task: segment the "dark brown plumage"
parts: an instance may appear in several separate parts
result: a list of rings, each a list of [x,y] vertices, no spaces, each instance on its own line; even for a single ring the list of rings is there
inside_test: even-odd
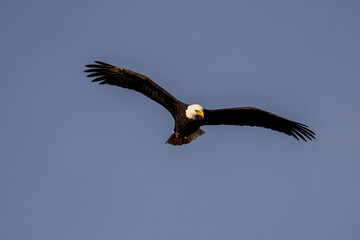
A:
[[[86,76],[89,77],[97,77],[91,81],[94,82],[99,82],[100,85],[105,84],[114,85],[125,88],[131,89],[139,92],[145,95],[151,99],[162,105],[173,115],[177,112],[177,106],[180,102],[165,90],[158,85],[146,76],[126,69],[110,65],[99,61],[95,61],[96,64],[85,65],[89,68],[83,72],[92,73]]]
[[[106,63],[95,61],[96,64],[85,65],[89,68],[85,72],[90,73],[87,77],[96,77],[91,81],[101,84],[108,84],[130,89],[140,92],[164,107],[171,113],[175,121],[175,125],[173,133],[166,143],[174,145],[180,145],[189,143],[193,140],[205,133],[199,127],[205,125],[226,125],[253,126],[262,127],[285,133],[286,134],[292,136],[298,140],[301,139],[305,141],[315,139],[315,133],[309,129],[306,125],[292,121],[286,119],[271,113],[258,109],[250,107],[246,107],[226,109],[210,110],[204,109],[198,104],[188,105],[178,100],[146,76],[126,69],[110,65]]]
[[[267,128],[277,131],[282,132],[286,134],[294,137],[299,141],[299,137],[305,141],[307,139],[311,140],[315,138],[315,133],[310,130],[306,125],[296,122],[288,120],[279,116],[256,108],[248,107],[243,107],[239,108],[224,109],[214,110],[204,110],[204,115],[208,116],[202,120],[202,125],[230,125],[251,126],[255,126]]]

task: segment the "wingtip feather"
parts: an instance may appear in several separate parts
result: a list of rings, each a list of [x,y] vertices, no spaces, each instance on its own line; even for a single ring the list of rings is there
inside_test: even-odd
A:
[[[100,65],[112,67],[112,65],[106,63],[101,61],[93,61],[96,63]]]

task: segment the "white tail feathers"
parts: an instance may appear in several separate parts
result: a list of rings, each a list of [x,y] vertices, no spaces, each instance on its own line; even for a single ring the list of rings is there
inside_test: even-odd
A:
[[[166,143],[174,145],[180,145],[187,144],[194,140],[205,133],[203,130],[199,129],[198,130],[188,136],[182,136],[178,133],[174,132],[172,134],[166,142]]]

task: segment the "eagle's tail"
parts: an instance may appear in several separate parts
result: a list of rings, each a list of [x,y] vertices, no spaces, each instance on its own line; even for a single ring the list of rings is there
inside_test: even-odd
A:
[[[178,145],[188,144],[189,143],[205,133],[203,130],[199,129],[198,130],[188,136],[182,136],[178,134],[180,133],[173,132],[172,134],[166,142],[167,144]]]

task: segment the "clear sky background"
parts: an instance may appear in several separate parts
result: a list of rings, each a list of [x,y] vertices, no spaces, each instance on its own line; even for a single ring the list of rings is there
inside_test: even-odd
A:
[[[97,239],[156,240],[270,239],[279,240],[356,240],[360,239],[360,147],[359,143],[360,63],[360,0],[253,1],[166,0],[44,1],[28,1],[6,0],[0,2],[0,71],[0,240],[93,240]],[[138,93],[111,86],[98,86],[84,76],[84,65],[99,60],[144,73],[183,102],[199,103],[207,109],[244,106],[257,107],[308,125],[317,133],[317,140],[307,143],[298,141],[284,134],[260,128],[224,126],[202,127],[207,133],[188,145],[177,147],[165,144],[173,129],[173,119],[165,109]]]

